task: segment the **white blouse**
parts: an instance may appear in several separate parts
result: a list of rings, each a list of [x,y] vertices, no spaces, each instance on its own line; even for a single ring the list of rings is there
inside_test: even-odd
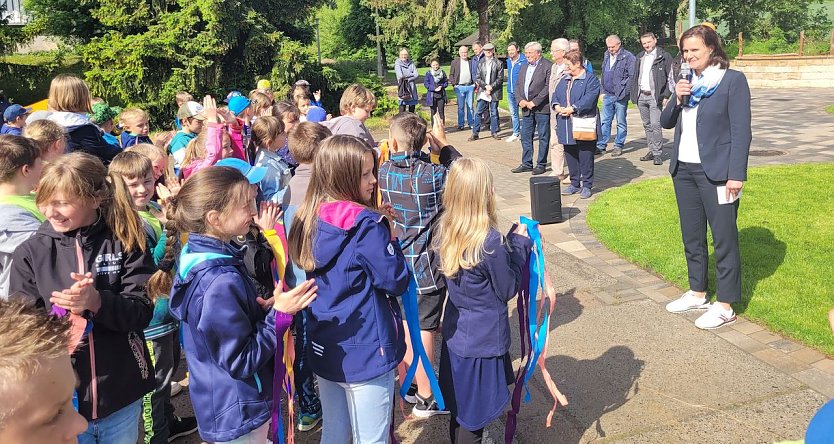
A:
[[[701,164],[697,134],[697,120],[698,106],[693,108],[689,107],[683,107],[681,114],[681,131],[680,142],[678,152],[678,161],[689,163]]]

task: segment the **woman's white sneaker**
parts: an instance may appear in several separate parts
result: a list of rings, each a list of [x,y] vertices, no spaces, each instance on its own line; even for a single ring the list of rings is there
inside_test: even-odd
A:
[[[705,297],[699,297],[690,289],[679,298],[671,302],[666,305],[666,310],[672,313],[679,313],[694,310],[699,310],[708,309],[710,305]]]
[[[737,318],[732,308],[725,310],[720,303],[716,302],[709,307],[708,311],[699,317],[695,322],[696,327],[703,329],[715,329],[725,325],[731,324],[735,322]]]

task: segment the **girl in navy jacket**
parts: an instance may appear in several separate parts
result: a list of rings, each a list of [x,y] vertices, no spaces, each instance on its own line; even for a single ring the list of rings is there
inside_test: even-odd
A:
[[[189,390],[201,437],[207,441],[221,443],[243,438],[247,442],[266,442],[272,405],[273,383],[273,364],[276,347],[282,346],[281,339],[290,324],[293,314],[310,303],[315,297],[316,288],[310,280],[283,294],[278,286],[269,301],[259,299],[244,264],[244,249],[237,248],[230,242],[233,237],[246,235],[255,214],[256,189],[250,182],[256,183],[263,175],[263,169],[247,166],[246,176],[236,169],[216,166],[199,171],[189,178],[168,206],[166,253],[149,285],[150,294],[165,294],[171,287],[170,272],[177,257],[177,267],[169,302],[172,315],[182,323],[190,380]],[[189,239],[179,255],[177,251],[180,236],[187,233]]]
[[[446,277],[448,298],[442,325],[444,342],[441,349],[440,384],[444,399],[450,412],[450,437],[453,443],[480,442],[485,426],[502,414],[510,398],[509,386],[514,380],[509,348],[511,341],[507,303],[516,295],[520,279],[532,247],[524,225],[520,225],[505,236],[497,230],[497,218],[492,175],[486,163],[479,159],[461,158],[450,169],[443,197],[445,211],[440,219],[438,242],[442,270]]]
[[[325,139],[316,157],[306,199],[295,215],[288,241],[292,260],[314,278],[318,287],[318,298],[308,308],[307,335],[308,340],[307,355],[311,368],[316,375],[323,409],[323,429],[321,442],[338,444],[354,442],[366,444],[387,443],[390,435],[394,397],[395,368],[404,356],[405,348],[399,305],[396,298],[407,290],[410,276],[406,261],[387,217],[376,210],[376,154],[365,142],[354,136],[338,135]]]

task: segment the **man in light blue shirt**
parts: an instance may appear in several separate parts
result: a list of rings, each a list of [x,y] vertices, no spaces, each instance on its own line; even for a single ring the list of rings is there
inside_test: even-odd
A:
[[[507,88],[508,104],[511,116],[513,133],[510,137],[506,139],[506,142],[511,143],[520,139],[520,122],[518,108],[518,101],[515,95],[515,86],[518,79],[518,75],[521,65],[527,62],[526,57],[520,53],[517,43],[511,41],[507,48]]]

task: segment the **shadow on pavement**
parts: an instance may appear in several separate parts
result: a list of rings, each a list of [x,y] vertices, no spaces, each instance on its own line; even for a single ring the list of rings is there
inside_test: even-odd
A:
[[[643,175],[643,171],[637,168],[630,160],[620,157],[612,158],[606,155],[601,158],[596,159],[594,171],[594,191],[599,192],[607,189],[624,185]]]

